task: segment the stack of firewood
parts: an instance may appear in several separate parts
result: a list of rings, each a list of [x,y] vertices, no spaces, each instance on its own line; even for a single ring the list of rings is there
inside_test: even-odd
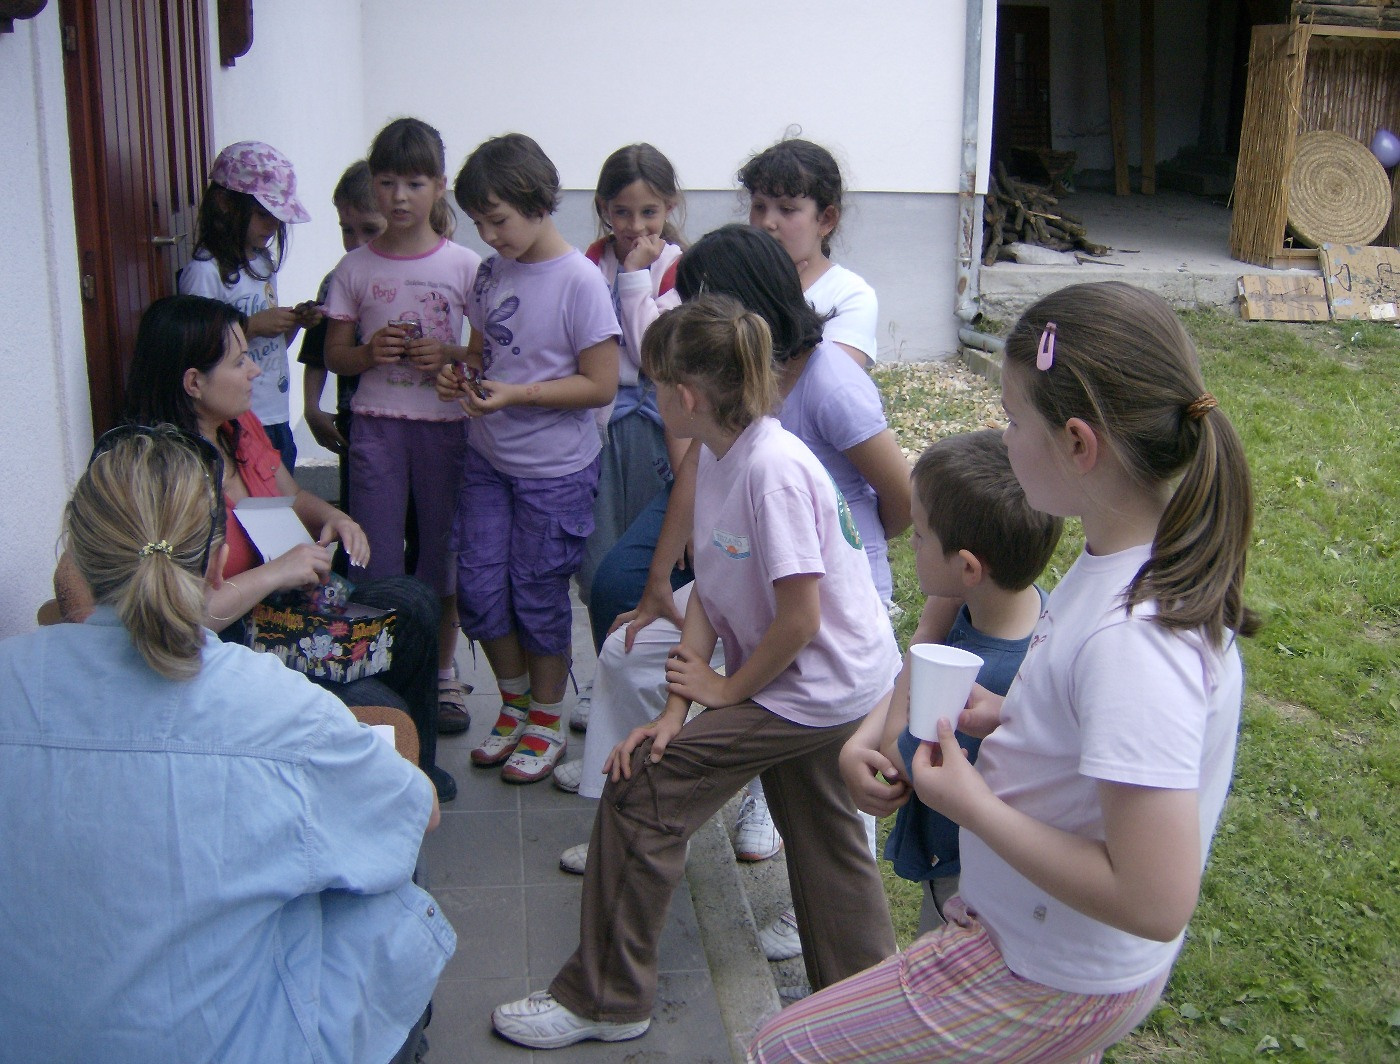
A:
[[[1080,251],[1095,256],[1107,255],[1110,248],[1089,241],[1082,221],[1058,208],[1058,201],[1049,188],[1013,178],[999,162],[996,177],[990,183],[984,206],[984,248],[982,260],[987,267],[999,260],[1014,258],[1008,246],[1014,243],[1036,244],[1057,251]]]

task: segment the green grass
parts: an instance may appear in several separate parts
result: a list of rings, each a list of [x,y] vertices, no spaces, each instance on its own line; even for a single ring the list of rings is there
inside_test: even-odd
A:
[[[1201,352],[1208,385],[1241,432],[1253,471],[1257,511],[1246,598],[1267,623],[1256,639],[1242,641],[1247,687],[1236,775],[1187,940],[1162,1003],[1145,1025],[1107,1055],[1111,1062],[1218,1061],[1271,1057],[1289,1061],[1400,1061],[1400,581],[1396,542],[1400,539],[1400,329],[1367,323],[1304,325],[1246,323],[1214,312],[1182,315]],[[939,435],[996,422],[995,392],[962,372],[895,369],[877,372],[895,429],[910,452]],[[892,547],[896,599],[907,609],[900,637],[906,641],[920,602],[906,536]],[[907,944],[917,923],[919,892],[885,868],[899,941]],[[1052,587],[1083,542],[1071,527],[1043,582]]]

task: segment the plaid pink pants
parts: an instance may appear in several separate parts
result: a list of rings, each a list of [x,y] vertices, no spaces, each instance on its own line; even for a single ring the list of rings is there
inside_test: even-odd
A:
[[[944,906],[948,925],[920,938],[909,949],[782,1010],[761,1028],[747,1052],[750,1064],[922,1061],[992,1064],[1091,1064],[1149,1014],[1167,981],[1168,972],[1136,990],[1115,994],[1089,995],[1061,992],[1013,974],[986,932],[957,897]]]

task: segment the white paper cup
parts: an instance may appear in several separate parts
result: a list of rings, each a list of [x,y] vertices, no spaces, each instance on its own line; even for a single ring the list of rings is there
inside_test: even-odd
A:
[[[955,724],[966,702],[983,662],[979,656],[952,646],[925,643],[910,646],[911,670],[909,707],[909,724],[911,733],[920,740],[937,741],[937,722],[943,716]]]

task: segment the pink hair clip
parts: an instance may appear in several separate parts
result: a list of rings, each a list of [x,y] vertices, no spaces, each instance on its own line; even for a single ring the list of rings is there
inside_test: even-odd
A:
[[[1036,368],[1040,371],[1049,371],[1053,365],[1057,328],[1055,322],[1047,322],[1044,327],[1039,340],[1036,357]]]

